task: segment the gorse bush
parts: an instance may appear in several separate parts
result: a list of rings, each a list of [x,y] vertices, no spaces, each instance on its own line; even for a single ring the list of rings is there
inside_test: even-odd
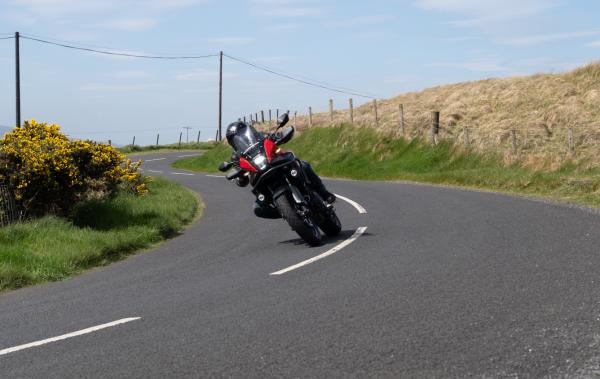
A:
[[[46,214],[66,215],[79,202],[91,199],[103,199],[114,195],[120,188],[135,194],[141,195],[147,192],[143,177],[139,171],[140,162],[132,162],[111,146],[96,143],[89,141],[70,141],[60,130],[60,126],[53,124],[39,123],[34,120],[24,122],[23,126],[6,135],[0,141],[0,182],[4,182],[14,189],[17,202],[28,216],[38,216]]]

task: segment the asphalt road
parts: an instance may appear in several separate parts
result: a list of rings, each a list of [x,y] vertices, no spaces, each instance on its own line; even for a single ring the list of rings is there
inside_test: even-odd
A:
[[[591,377],[600,375],[600,216],[589,211],[514,197],[437,187],[385,182],[325,181],[330,189],[362,205],[368,213],[362,214],[344,200],[335,203],[344,226],[342,235],[317,248],[309,248],[280,220],[259,220],[251,214],[252,197],[249,190],[239,188],[224,179],[172,169],[169,165],[176,155],[144,156],[146,170],[178,181],[201,194],[206,204],[205,216],[180,236],[155,249],[62,282],[26,288],[0,295],[0,378],[71,378],[94,377],[126,378],[203,377],[345,377]],[[330,250],[365,225],[367,231],[335,254],[281,275],[270,274]],[[66,334],[128,318],[137,318],[79,335]],[[46,343],[33,347],[21,346],[38,340]],[[66,339],[43,341],[58,336]]]

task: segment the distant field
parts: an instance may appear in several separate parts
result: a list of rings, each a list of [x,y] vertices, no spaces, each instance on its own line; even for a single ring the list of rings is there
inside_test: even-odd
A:
[[[600,169],[590,169],[584,165],[568,164],[557,170],[536,170],[515,164],[505,166],[497,155],[469,151],[445,141],[433,147],[428,142],[415,139],[411,141],[383,136],[372,128],[344,125],[326,128],[313,128],[305,131],[284,147],[295,152],[299,158],[309,161],[321,176],[373,180],[404,180],[431,183],[464,186],[473,188],[541,196],[600,207]],[[175,167],[192,170],[214,172],[220,162],[229,158],[231,150],[224,142],[201,156],[182,159],[174,163]]]
[[[133,154],[137,155],[144,154],[149,154],[157,152],[171,152],[175,151],[196,150],[207,150],[211,149],[216,146],[216,142],[212,141],[211,142],[189,143],[176,144],[160,145],[136,146],[129,145],[123,146],[116,149],[126,154]]]

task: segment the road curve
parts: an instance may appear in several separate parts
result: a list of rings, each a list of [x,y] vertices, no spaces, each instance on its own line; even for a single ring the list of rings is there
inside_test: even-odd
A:
[[[341,199],[336,205],[343,224],[342,235],[317,248],[309,248],[280,220],[259,220],[251,214],[252,197],[248,189],[241,189],[220,178],[170,168],[177,154],[158,154],[143,157],[148,173],[169,177],[200,193],[206,203],[205,216],[182,235],[150,251],[62,282],[31,287],[0,295],[0,377],[51,378],[108,377],[114,378],[213,377],[493,377],[592,376],[600,374],[600,216],[588,211],[507,196],[437,187],[383,182],[327,181],[328,188],[365,208],[365,214]],[[354,235],[362,226],[368,229],[333,254],[281,275],[269,275],[335,248]]]

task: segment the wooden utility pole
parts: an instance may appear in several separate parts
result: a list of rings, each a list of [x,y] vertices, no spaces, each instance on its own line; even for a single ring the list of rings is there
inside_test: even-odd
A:
[[[19,43],[20,37],[19,32],[15,32],[15,78],[16,100],[16,127],[21,127],[21,111],[20,90],[20,48]]]
[[[406,136],[405,131],[404,115],[404,111],[403,104],[399,104],[399,110],[400,128],[403,138],[404,137]]]
[[[220,51],[220,59],[219,80],[219,105],[218,126],[218,132],[217,137],[219,141],[222,139],[222,95],[223,73],[223,51]]]
[[[353,110],[353,100],[351,97],[349,100],[349,109],[350,123],[352,124],[354,123]]]
[[[333,99],[329,99],[329,110],[330,120],[332,123],[334,118],[333,115]]]

